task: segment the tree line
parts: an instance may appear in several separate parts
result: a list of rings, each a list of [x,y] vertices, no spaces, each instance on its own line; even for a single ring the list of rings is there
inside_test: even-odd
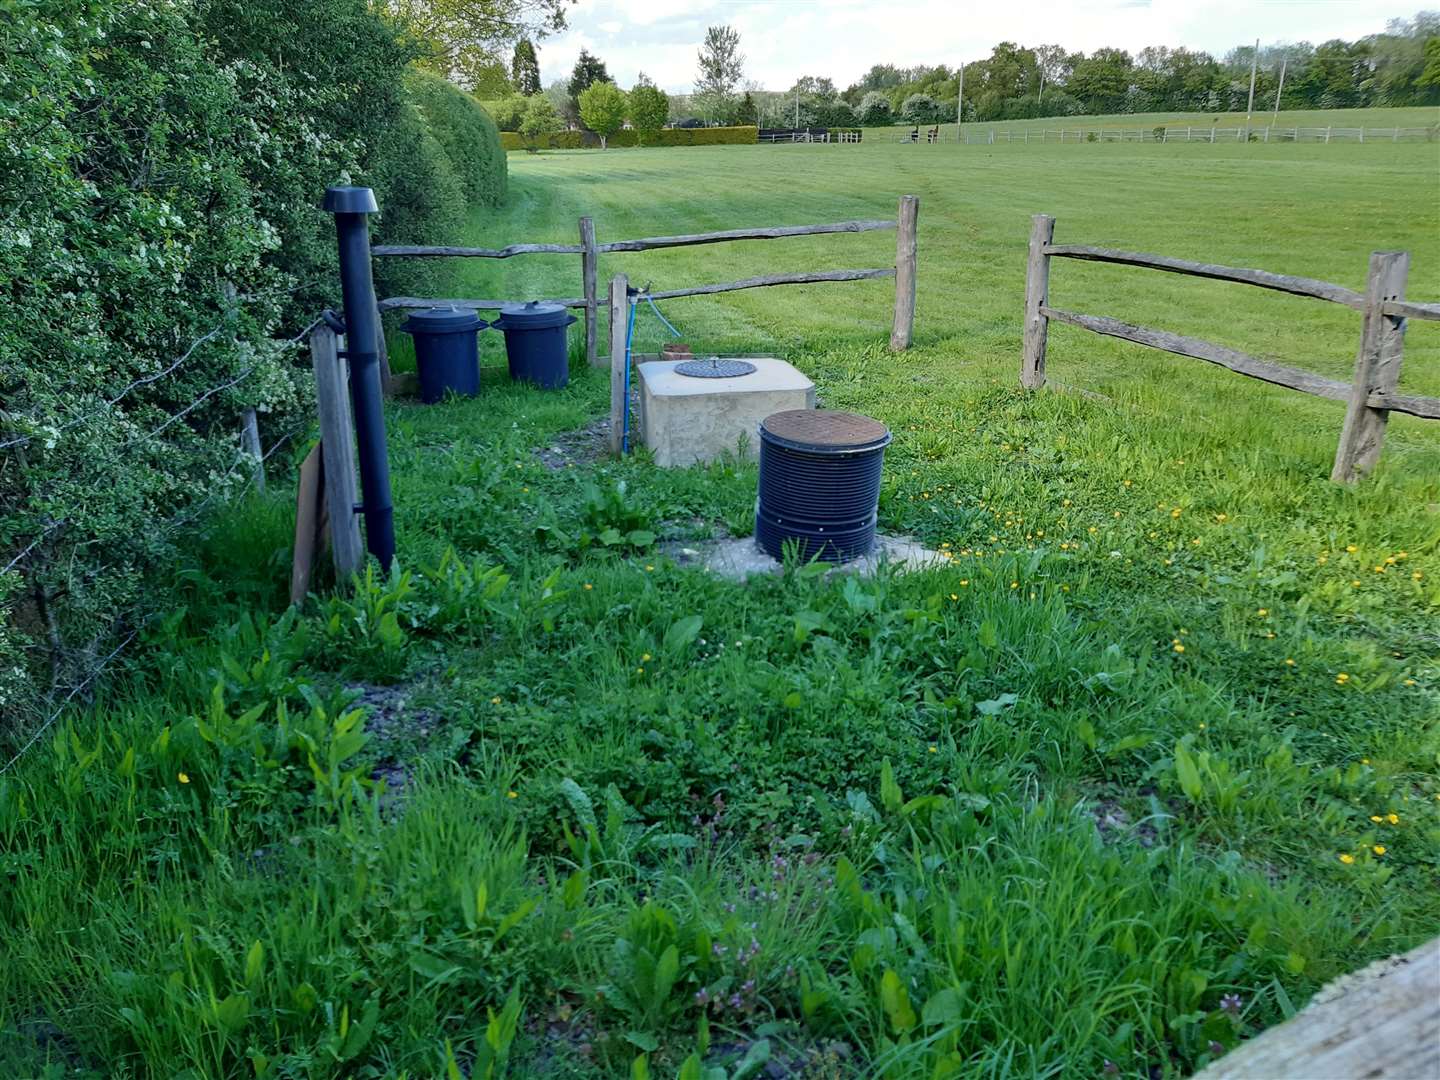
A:
[[[1425,11],[1409,19],[1390,20],[1384,32],[1355,40],[1263,46],[1237,46],[1219,59],[1205,51],[1151,45],[1134,54],[1119,48],[1100,48],[1089,54],[1058,45],[1024,46],[1002,41],[986,59],[964,65],[964,119],[980,121],[1055,116],[1185,111],[1216,112],[1245,111],[1253,59],[1256,64],[1256,104],[1280,109],[1319,109],[1440,104],[1440,12]],[[960,89],[960,69],[943,66],[905,68],[878,63],[842,92],[824,100],[849,104],[861,124],[954,122]]]
[[[1440,104],[1440,12],[1422,11],[1412,18],[1391,20],[1384,31],[1356,40],[1262,46],[1237,46],[1218,59],[1206,51],[1156,45],[1134,52],[1105,46],[1088,54],[1055,45],[1023,46],[1009,41],[996,44],[987,58],[963,66],[964,120],[983,121],[1055,116],[1167,112],[1232,112],[1246,109],[1254,60],[1256,108],[1317,109]],[[827,76],[805,74],[784,91],[766,90],[746,78],[739,34],[729,26],[709,27],[699,52],[693,93],[666,95],[641,74],[627,104],[601,59],[583,50],[569,78],[542,89],[534,45],[526,39],[515,46],[509,74],[491,107],[502,129],[541,135],[567,126],[591,129],[605,138],[623,125],[653,125],[664,104],[665,121],[675,125],[748,124],[772,128],[925,125],[956,121],[962,79],[960,67],[874,64],[863,77],[842,90]],[[593,93],[588,112],[580,98],[597,83],[611,88]]]

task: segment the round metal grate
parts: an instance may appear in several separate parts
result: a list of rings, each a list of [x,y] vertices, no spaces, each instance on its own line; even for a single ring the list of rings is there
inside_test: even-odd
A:
[[[754,364],[741,360],[710,357],[710,358],[688,360],[678,364],[674,369],[677,374],[701,378],[725,378],[743,376],[754,372],[757,368]]]
[[[770,415],[762,423],[763,432],[784,443],[800,449],[812,449],[819,452],[855,450],[889,443],[889,432],[885,425],[869,417],[849,412],[811,409],[786,411]]]

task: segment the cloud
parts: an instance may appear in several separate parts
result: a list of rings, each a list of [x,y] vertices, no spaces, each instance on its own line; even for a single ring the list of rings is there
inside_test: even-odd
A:
[[[537,43],[544,82],[567,78],[582,47],[602,57],[615,81],[628,88],[642,70],[663,89],[689,93],[696,75],[696,55],[708,25],[730,24],[740,31],[748,78],[771,90],[785,90],[801,75],[826,75],[841,87],[855,81],[874,63],[953,65],[986,57],[995,43],[1008,40],[1030,45],[1053,43],[1087,51],[1109,45],[1135,51],[1152,44],[1206,49],[1218,56],[1258,37],[1265,43],[1359,37],[1382,30],[1388,18],[1413,16],[1421,0],[1295,0],[1257,4],[1254,0],[1108,0],[1080,5],[1059,0],[1009,0],[1002,4],[961,3],[954,0],[624,0],[580,0],[568,13],[569,30]]]

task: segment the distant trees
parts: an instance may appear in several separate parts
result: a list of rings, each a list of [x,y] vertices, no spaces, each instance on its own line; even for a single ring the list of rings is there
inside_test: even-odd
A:
[[[630,123],[637,133],[637,139],[641,144],[652,141],[668,120],[670,104],[668,96],[652,84],[642,73],[639,80],[628,96]]]
[[[511,82],[516,92],[523,97],[532,96],[541,92],[541,82],[537,54],[533,43],[527,38],[522,38],[515,45],[512,56],[511,71]]]
[[[878,90],[872,90],[864,94],[859,107],[859,122],[866,126],[884,126],[893,122],[894,116],[889,97]]]
[[[605,63],[582,47],[566,87],[568,93],[564,111],[571,122],[580,122],[579,95],[595,83],[611,81]]]
[[[600,136],[602,150],[606,149],[608,138],[622,127],[627,113],[627,97],[621,90],[611,82],[595,82],[580,92],[578,102],[580,117],[585,126]]]
[[[464,87],[486,94],[496,94],[513,76],[513,66],[507,73],[504,56],[513,43],[521,39],[536,37],[565,28],[565,10],[571,0],[378,0],[372,5],[401,28],[420,50],[423,65]]]
[[[542,140],[550,134],[563,130],[563,122],[550,99],[542,93],[529,99],[524,116],[519,125],[519,132],[528,151],[532,153],[537,151]]]
[[[935,99],[925,94],[916,93],[907,96],[902,104],[900,115],[905,122],[914,125],[932,125],[940,121],[940,108]]]
[[[735,117],[735,124],[749,126],[758,126],[758,107],[752,92],[747,89],[741,98],[737,106]]]
[[[739,33],[729,26],[712,26],[707,29],[706,36],[698,53],[698,71],[694,98],[699,110],[710,120],[723,122],[732,118],[734,107],[734,91],[743,76],[745,56],[739,51]]]
[[[1200,50],[1152,46],[1133,54],[1117,48],[1100,48],[1088,55],[1053,44],[1028,47],[1006,41],[996,45],[988,57],[965,65],[966,120],[1160,111],[1234,111],[1246,108],[1253,46],[1240,46],[1220,58]],[[1440,12],[1421,12],[1411,19],[1392,20],[1382,32],[1356,41],[1330,40],[1317,46],[1306,42],[1260,48],[1255,102],[1274,104],[1282,61],[1286,69],[1281,106],[1289,109],[1440,104]],[[861,123],[931,123],[922,104],[914,104],[906,117],[904,102],[917,96],[931,99],[944,120],[952,118],[958,87],[958,68],[876,64],[837,97],[856,107]],[[825,79],[808,75],[801,88],[815,94],[808,107],[816,116]],[[802,114],[808,105],[802,94]]]

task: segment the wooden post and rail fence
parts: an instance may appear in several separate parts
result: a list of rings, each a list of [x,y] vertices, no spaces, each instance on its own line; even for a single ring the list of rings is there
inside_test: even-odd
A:
[[[604,301],[599,292],[598,263],[600,255],[749,240],[770,240],[801,236],[865,232],[892,229],[897,230],[897,253],[894,267],[818,271],[763,275],[727,282],[647,293],[654,300],[714,294],[768,286],[896,278],[896,292],[890,346],[897,351],[908,348],[912,340],[915,298],[917,196],[905,194],[899,201],[896,220],[857,220],[823,224],[736,229],[685,235],[662,236],[598,243],[592,217],[579,218],[579,244],[519,243],[500,248],[399,245],[378,245],[371,250],[376,258],[447,257],[505,259],[522,255],[546,254],[580,256],[582,296],[548,301],[584,311],[586,356],[588,364],[599,367],[598,312]],[[380,311],[448,306],[472,310],[497,310],[514,301],[478,299],[437,299],[399,296],[379,301]]]
[[[1408,252],[1374,252],[1364,294],[1336,284],[1302,277],[1083,245],[1053,243],[1055,218],[1042,214],[1032,217],[1026,289],[1021,382],[1029,390],[1045,384],[1048,328],[1052,320],[1224,367],[1239,374],[1320,397],[1346,402],[1346,411],[1332,472],[1334,482],[1350,483],[1369,471],[1379,458],[1390,412],[1398,412],[1426,419],[1440,419],[1440,399],[1398,393],[1406,319],[1440,320],[1440,304],[1406,301],[1405,288],[1409,262]],[[1132,266],[1202,278],[1234,282],[1344,305],[1362,314],[1361,338],[1353,379],[1346,383],[1191,337],[1129,324],[1116,319],[1056,309],[1049,304],[1050,259],[1065,258]]]

